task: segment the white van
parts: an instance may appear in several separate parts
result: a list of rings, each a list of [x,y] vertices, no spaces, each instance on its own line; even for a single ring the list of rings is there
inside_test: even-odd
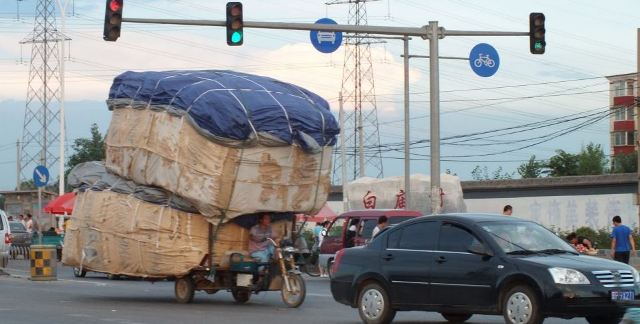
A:
[[[11,240],[9,224],[7,216],[4,211],[0,210],[0,268],[3,268],[7,266],[9,258],[9,254],[11,246]]]

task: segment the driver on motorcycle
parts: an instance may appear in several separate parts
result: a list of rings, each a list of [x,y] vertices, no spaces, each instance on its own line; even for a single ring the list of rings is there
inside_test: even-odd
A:
[[[266,239],[269,238],[273,240],[279,245],[280,240],[277,236],[277,234],[271,226],[271,215],[267,213],[258,216],[258,224],[251,227],[250,232],[249,250],[251,257],[257,259],[262,263],[266,263],[270,261],[274,253],[275,248],[271,242]]]

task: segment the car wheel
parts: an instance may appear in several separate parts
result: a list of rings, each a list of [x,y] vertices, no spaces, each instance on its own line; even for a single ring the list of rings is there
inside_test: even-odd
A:
[[[360,291],[358,299],[358,311],[361,318],[365,324],[387,324],[391,322],[395,316],[396,312],[391,306],[390,300],[384,288],[377,283],[369,283],[363,287]]]
[[[174,288],[176,300],[180,303],[185,304],[191,303],[194,297],[195,289],[195,284],[193,280],[189,275],[184,277],[178,278],[175,282],[175,286]]]
[[[73,273],[75,277],[84,278],[86,275],[86,271],[84,270],[80,270],[80,268],[74,267],[73,269]]]
[[[590,316],[586,317],[587,322],[591,324],[616,324],[620,323],[623,317],[623,314],[620,314],[616,315],[594,316]]]
[[[441,313],[442,316],[448,321],[454,323],[462,323],[466,321],[472,317],[472,314],[459,314],[445,313]]]
[[[247,303],[250,299],[250,294],[252,293],[248,290],[235,288],[236,289],[232,289],[232,295],[236,303],[241,304]]]
[[[505,295],[503,302],[503,314],[505,322],[511,324],[538,324],[542,323],[544,319],[541,313],[540,307],[536,293],[528,286],[520,285],[509,289]]]

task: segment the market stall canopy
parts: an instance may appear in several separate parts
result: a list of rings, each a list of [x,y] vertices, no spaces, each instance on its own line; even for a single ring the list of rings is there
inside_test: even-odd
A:
[[[338,216],[326,203],[319,212],[315,215],[306,218],[307,222],[312,223],[317,223],[325,221],[331,221],[337,217]],[[299,221],[303,221],[306,216],[302,214],[298,214],[297,216]]]
[[[44,208],[45,212],[50,214],[65,215],[63,214],[71,215],[75,201],[75,193],[71,192],[58,197],[47,204]]]

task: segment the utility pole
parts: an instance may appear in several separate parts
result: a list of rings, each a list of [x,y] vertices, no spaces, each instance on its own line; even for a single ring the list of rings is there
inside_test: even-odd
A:
[[[411,199],[411,190],[410,147],[410,106],[409,99],[410,101],[409,90],[409,37],[405,35],[403,38],[403,47],[404,57],[403,61],[404,71],[404,182],[405,204],[405,209],[411,209],[410,205]]]
[[[17,147],[17,151],[16,170],[16,191],[20,191],[21,189],[21,184],[20,169],[21,171],[20,158],[21,155],[20,150],[20,140],[18,139],[16,143]]]
[[[61,52],[59,56],[60,76],[60,106],[59,117],[60,121],[59,126],[60,130],[59,149],[59,196],[64,195],[65,181],[64,175],[65,153],[65,111],[65,39],[63,39],[61,43]],[[66,9],[68,4],[68,0],[56,0],[59,8],[60,8],[62,27],[61,32],[64,37],[66,30]]]
[[[440,141],[440,113],[439,106],[440,102],[439,95],[439,47],[438,40],[445,36],[440,33],[442,32],[438,27],[438,21],[430,21],[427,27],[429,35],[430,75],[430,156],[431,169],[430,173],[431,181],[431,213],[438,214],[441,208],[440,199]]]
[[[339,94],[339,121],[341,129],[340,136],[340,151],[341,167],[342,189],[343,213],[349,210],[348,206],[348,202],[346,192],[346,186],[347,184],[346,179],[347,173],[346,158],[345,135],[342,127],[343,127],[345,121],[344,112],[343,100],[342,91]]]

